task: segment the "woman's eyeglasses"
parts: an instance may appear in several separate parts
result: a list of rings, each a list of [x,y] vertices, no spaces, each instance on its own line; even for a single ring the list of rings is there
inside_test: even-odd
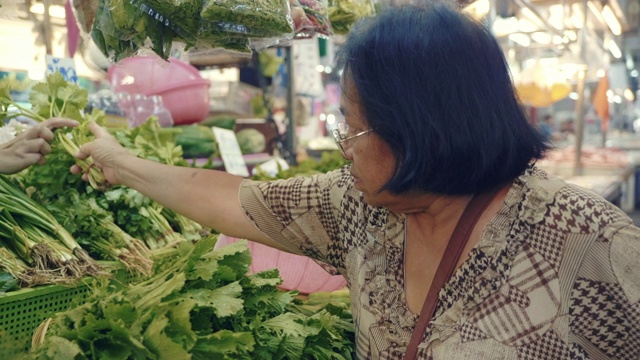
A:
[[[350,136],[348,135],[349,131],[349,125],[345,122],[340,122],[337,124],[337,128],[332,130],[331,133],[343,156],[347,158],[346,152],[344,147],[344,143],[349,140],[356,138],[374,131],[374,129],[368,129],[360,132],[356,134]]]

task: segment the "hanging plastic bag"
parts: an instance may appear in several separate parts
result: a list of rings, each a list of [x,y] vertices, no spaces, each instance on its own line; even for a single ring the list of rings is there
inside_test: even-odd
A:
[[[315,36],[315,27],[313,23],[307,16],[304,10],[300,4],[298,0],[290,0],[290,7],[291,15],[294,26],[295,38],[309,38]]]
[[[328,9],[329,17],[334,33],[337,34],[344,35],[348,33],[353,25],[359,20],[366,17],[373,16],[375,13],[375,6],[372,0],[328,0],[329,2]]]
[[[172,45],[175,40],[182,40],[189,37],[187,32],[183,31],[179,26],[147,4],[143,2],[127,0],[99,0],[96,14],[91,31],[91,37],[103,54],[109,58],[112,62],[116,62],[124,58],[138,54],[140,50],[151,50],[166,60],[171,53]]]
[[[329,18],[327,2],[326,0],[297,0],[304,11],[306,16],[312,24],[315,35],[325,36],[329,36],[333,35],[332,25]]]
[[[278,44],[281,40],[293,37],[294,26],[290,13],[289,0],[205,0],[203,6],[201,14],[201,25],[199,35],[201,39],[209,40],[213,39],[216,43],[222,43],[224,47],[233,51],[245,52],[245,48],[260,50]]]
[[[263,38],[277,37],[287,34],[291,34],[294,30],[290,14],[290,10],[288,0],[205,0],[202,9],[201,16],[203,21],[210,23],[213,30],[233,36],[239,35],[243,36]]]

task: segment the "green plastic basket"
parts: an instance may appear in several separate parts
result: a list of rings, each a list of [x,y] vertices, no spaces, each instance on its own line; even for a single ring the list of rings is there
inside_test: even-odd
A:
[[[0,298],[0,359],[15,359],[17,355],[26,353],[30,349],[33,333],[42,322],[56,313],[66,311],[74,305],[81,303],[88,297],[90,289],[88,285],[81,282],[77,286],[71,287],[56,285],[50,285],[24,289],[8,293]],[[105,267],[113,269],[114,279],[119,282],[126,283],[133,281],[136,277],[113,263],[109,262]]]

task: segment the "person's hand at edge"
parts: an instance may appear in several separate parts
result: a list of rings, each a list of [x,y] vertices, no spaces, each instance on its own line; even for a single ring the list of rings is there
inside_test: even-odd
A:
[[[56,118],[39,123],[17,135],[14,139],[0,145],[0,173],[7,174],[14,174],[34,164],[39,164],[41,165],[45,163],[45,156],[51,152],[50,142],[54,139],[53,129],[61,127],[74,127],[78,125],[77,121],[68,119]]]
[[[88,129],[95,135],[95,140],[80,146],[79,151],[75,157],[82,160],[91,157],[94,161],[93,165],[102,171],[107,181],[111,185],[117,185],[121,183],[118,174],[116,161],[121,161],[133,155],[126,149],[104,128],[93,122],[88,125]],[[73,165],[70,171],[74,174],[79,174],[83,172],[81,168],[77,165]],[[87,174],[83,174],[82,177],[86,182],[88,179]]]

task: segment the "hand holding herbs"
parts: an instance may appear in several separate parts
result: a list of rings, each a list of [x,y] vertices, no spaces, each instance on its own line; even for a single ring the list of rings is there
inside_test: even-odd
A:
[[[88,103],[88,91],[76,85],[65,81],[61,74],[57,72],[46,77],[46,81],[34,85],[30,96],[31,110],[12,100],[8,87],[0,88],[0,120],[22,116],[43,124],[50,118],[63,118],[77,121],[79,125],[67,134],[57,132],[56,137],[63,145],[66,151],[74,156],[78,153],[78,146],[90,140],[92,136],[87,129],[88,122],[99,121],[105,116],[101,110],[95,110],[90,114],[83,116],[82,112]],[[105,186],[106,180],[100,171],[93,166],[93,160],[89,158],[80,160],[76,164],[87,174],[92,187],[97,189]],[[65,123],[69,120],[51,120],[55,123]],[[17,109],[11,113],[10,109]]]
[[[63,119],[51,119],[25,130],[12,139],[7,142],[0,144],[0,173],[5,174],[14,174],[34,164],[44,164],[45,160],[45,156],[52,152],[49,143],[55,138],[52,129],[59,127],[72,127],[77,126],[77,122],[73,120]]]
[[[102,176],[102,181],[98,186],[111,185],[117,185],[120,183],[116,176],[115,167],[115,160],[120,157],[125,156],[132,156],[132,154],[120,145],[120,143],[106,130],[93,122],[86,125],[87,132],[91,133],[93,138],[91,142],[82,143],[85,145],[75,148],[73,154],[77,160],[75,165],[71,167],[71,172],[75,174],[82,174],[83,180],[89,181],[93,188],[97,188],[92,182],[92,176],[91,169],[96,169]],[[90,169],[87,173],[87,165]]]

